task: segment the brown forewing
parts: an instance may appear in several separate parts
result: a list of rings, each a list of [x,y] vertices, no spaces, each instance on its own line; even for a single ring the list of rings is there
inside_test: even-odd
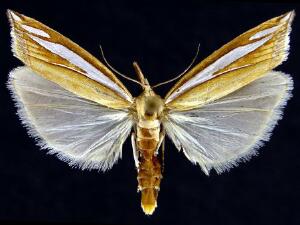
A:
[[[235,61],[220,70],[213,73],[213,78],[190,89],[178,96],[167,104],[168,108],[180,110],[186,110],[199,107],[212,101],[222,97],[242,87],[264,75],[268,71],[279,65],[287,56],[288,52],[288,37],[290,30],[290,25],[295,13],[291,12],[281,16],[273,18],[246,32],[231,41],[216,51],[201,62],[180,79],[168,93],[165,98],[166,99],[185,83],[220,58],[238,47],[247,45],[262,39],[266,36],[263,36],[257,39],[251,39],[251,37],[261,31],[280,25],[280,27],[273,34],[272,38],[258,48]],[[288,17],[286,20],[282,19]]]
[[[112,108],[128,108],[131,104],[131,95],[126,88],[116,77],[110,70],[88,52],[70,40],[52,29],[33,19],[12,11],[8,10],[8,15],[12,29],[11,33],[13,40],[12,46],[15,56],[21,60],[35,72],[45,78],[58,84],[64,88],[82,97]],[[114,90],[90,78],[84,74],[84,70],[66,59],[65,58],[53,53],[31,38],[34,37],[56,44],[60,44],[79,56],[84,60],[103,74],[123,92],[128,98],[126,99]],[[36,29],[48,35],[48,37],[32,32],[28,32],[28,30],[24,29],[24,25],[34,29]]]

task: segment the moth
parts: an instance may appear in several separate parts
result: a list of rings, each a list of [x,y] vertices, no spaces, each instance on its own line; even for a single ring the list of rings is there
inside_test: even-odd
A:
[[[293,86],[293,80],[288,74],[272,70],[287,59],[289,47],[289,36],[294,15],[293,11],[271,19],[243,33],[182,74],[177,82],[164,98],[156,94],[136,62],[133,64],[140,81],[127,78],[139,84],[143,90],[139,96],[133,97],[116,75],[117,71],[109,65],[104,64],[69,39],[38,21],[8,9],[7,13],[11,24],[12,52],[26,65],[12,70],[9,75],[8,86],[15,102],[22,122],[41,147],[66,162],[71,166],[83,169],[95,169],[103,171],[110,169],[122,156],[122,144],[131,135],[134,162],[137,169],[138,190],[141,194],[141,205],[145,214],[152,214],[157,206],[157,199],[162,178],[164,147],[164,141],[167,134],[178,149],[194,164],[198,164],[207,176],[213,168],[219,174],[256,154],[259,147],[268,140],[275,125],[282,115],[283,108],[290,97]]]

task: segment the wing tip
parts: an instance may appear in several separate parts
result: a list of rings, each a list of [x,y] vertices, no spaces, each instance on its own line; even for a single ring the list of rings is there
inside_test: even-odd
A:
[[[8,8],[6,13],[9,20],[11,24],[15,23],[17,20],[17,22],[21,22],[23,19],[22,20],[22,15],[19,13],[13,10],[9,9]]]
[[[295,16],[295,10],[292,10],[282,15],[281,21],[282,21],[287,24],[286,35],[285,42],[284,46],[285,45],[283,57],[281,63],[279,65],[283,62],[287,60],[288,58],[290,47],[290,34],[292,30],[292,26],[291,26]]]
[[[10,27],[11,45],[11,50],[13,54],[16,58],[18,58],[18,54],[16,48],[17,43],[16,30],[16,26],[15,28],[16,21],[21,21],[21,19],[15,11],[8,9],[6,13],[9,21]]]
[[[285,21],[283,22],[288,21],[286,22],[290,23],[294,20],[295,14],[296,16],[295,10],[292,10],[282,15],[281,21]]]

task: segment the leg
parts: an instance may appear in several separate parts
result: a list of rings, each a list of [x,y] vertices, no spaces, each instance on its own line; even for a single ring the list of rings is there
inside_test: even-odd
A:
[[[164,171],[164,162],[165,148],[165,139],[163,139],[162,146],[162,158],[161,156],[162,160],[162,165],[161,168],[163,174]]]
[[[136,147],[136,138],[135,140],[136,135],[133,131],[131,135],[131,140],[133,152],[134,162],[135,160],[135,165],[138,171],[139,169],[139,161],[138,157],[139,159],[138,154],[139,154]]]
[[[159,141],[156,149],[154,155],[157,156],[158,155],[158,151],[161,145],[164,140],[165,136],[165,132],[166,131],[162,130],[159,135]]]

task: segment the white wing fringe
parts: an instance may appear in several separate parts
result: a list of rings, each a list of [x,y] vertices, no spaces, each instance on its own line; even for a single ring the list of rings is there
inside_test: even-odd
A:
[[[111,168],[116,161],[122,156],[122,146],[131,131],[132,121],[128,111],[124,111],[107,108],[93,102],[81,98],[65,90],[59,86],[39,76],[33,72],[27,67],[18,67],[9,74],[8,87],[12,95],[18,110],[18,114],[23,124],[27,128],[29,135],[37,139],[37,144],[43,149],[48,149],[50,154],[54,154],[60,159],[66,162],[71,166],[83,169],[96,169],[104,171]]]
[[[287,101],[291,96],[291,92],[293,88],[293,82],[290,76],[281,72],[271,71],[263,77],[227,96],[198,109],[187,111],[175,112],[170,112],[168,116],[163,123],[168,135],[172,140],[178,149],[182,149],[187,158],[192,162],[199,164],[204,172],[208,175],[211,168],[215,169],[217,173],[221,173],[235,166],[240,162],[248,160],[253,156],[257,154],[257,149],[263,145],[264,141],[268,141],[274,128],[278,121],[282,117],[283,109]]]

